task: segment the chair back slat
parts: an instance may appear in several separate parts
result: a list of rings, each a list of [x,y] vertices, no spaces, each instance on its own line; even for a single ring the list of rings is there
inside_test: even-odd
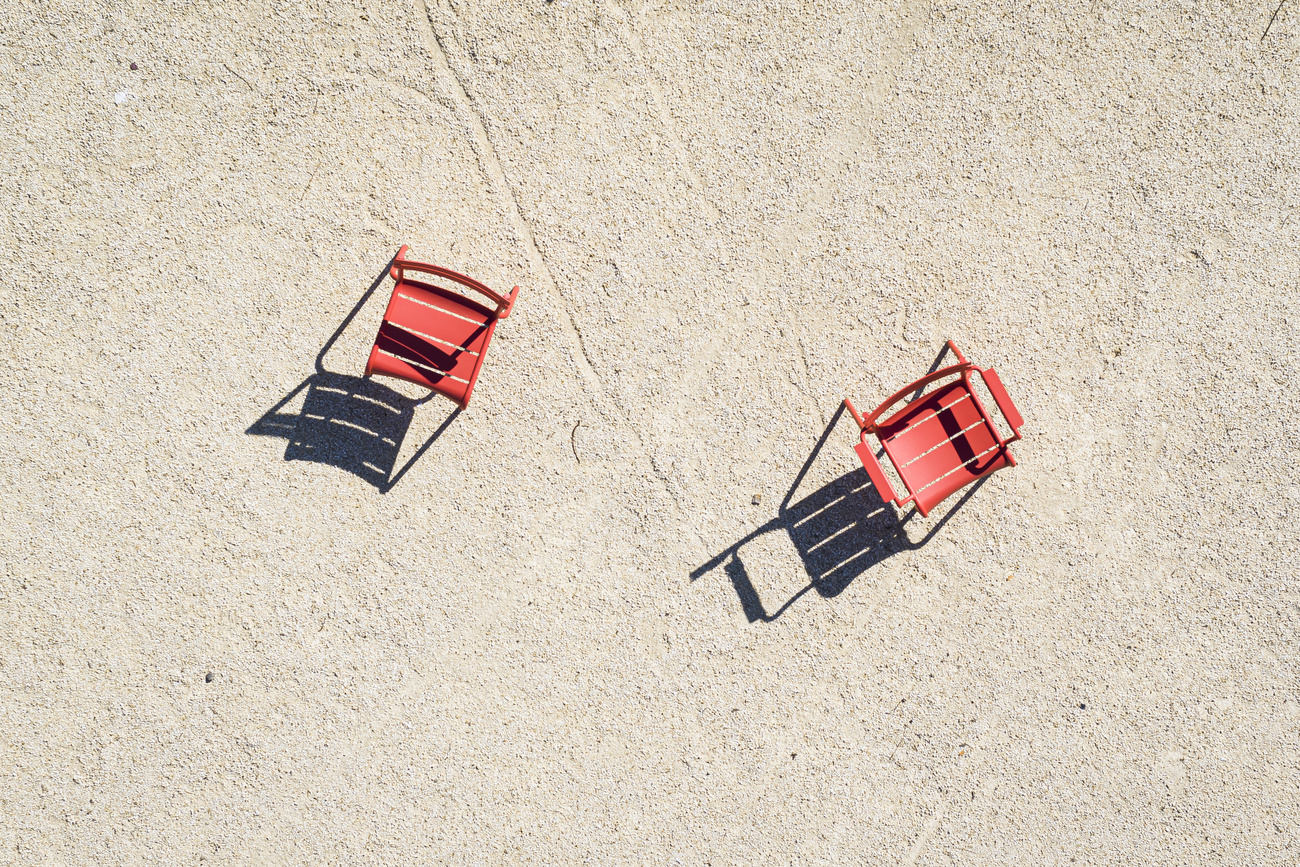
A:
[[[386,321],[381,326],[374,345],[382,352],[401,359],[407,363],[426,370],[429,377],[451,376],[468,383],[480,360],[478,355],[459,349],[448,350],[447,344],[432,342]]]

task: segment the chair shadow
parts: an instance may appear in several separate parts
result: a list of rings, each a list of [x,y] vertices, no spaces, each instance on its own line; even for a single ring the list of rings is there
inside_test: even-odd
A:
[[[692,582],[720,566],[733,585],[748,622],[773,622],[808,592],[815,590],[822,598],[834,598],[863,573],[898,552],[920,549],[929,542],[982,485],[985,479],[979,480],[916,542],[905,533],[908,523],[918,514],[913,507],[903,514],[880,497],[863,469],[857,468],[798,500],[793,497],[843,415],[845,407],[841,404],[798,474],[779,507],[777,516],[736,542],[691,573]],[[785,531],[800,557],[810,582],[769,614],[740,556],[743,545],[773,531]]]
[[[945,357],[949,352],[946,341],[941,347],[936,357],[924,375],[928,375],[935,372],[940,368]],[[907,403],[911,403],[920,397],[925,390],[925,386],[921,386],[907,399]]]
[[[286,461],[303,460],[326,464],[354,474],[387,494],[462,412],[458,406],[395,474],[393,469],[417,407],[433,398],[433,394],[416,400],[371,379],[325,370],[324,357],[388,276],[391,259],[321,349],[315,361],[315,371],[245,430],[248,435],[282,437],[288,441],[284,457]],[[305,392],[301,408],[296,411],[284,409]]]

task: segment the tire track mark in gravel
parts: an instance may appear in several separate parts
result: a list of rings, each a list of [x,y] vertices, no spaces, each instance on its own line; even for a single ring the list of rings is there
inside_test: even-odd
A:
[[[513,188],[504,172],[487,131],[486,118],[451,65],[443,40],[439,35],[427,5],[421,0],[420,8],[428,27],[426,42],[440,73],[452,87],[453,109],[463,116],[463,121],[472,134],[472,144],[481,169],[499,200],[525,250],[531,268],[541,279],[543,290],[556,305],[566,313],[562,322],[566,335],[577,352],[571,352],[586,382],[605,392],[604,382],[595,369],[574,316],[568,305],[564,303],[553,276],[535,240],[531,225],[522,212]]]
[[[654,68],[647,62],[644,47],[636,30],[629,22],[631,15],[616,2],[608,2],[606,12],[611,20],[616,21],[620,37],[631,53],[636,63],[643,71],[643,81],[654,105],[657,117],[664,130],[671,148],[685,178],[690,186],[708,206],[710,218],[716,220],[721,216],[721,210],[708,193],[706,187],[694,169],[683,141],[680,136],[674,119],[668,110],[662,89],[658,85]]]
[[[667,107],[663,92],[656,80],[656,71],[647,61],[644,45],[630,20],[633,16],[612,0],[604,7],[609,18],[616,22],[620,37],[644,72],[643,79],[655,107],[658,118],[687,182],[708,207],[710,217],[715,220],[721,216],[721,209],[708,194],[706,186],[695,171],[675,122]],[[796,350],[800,365],[800,381],[797,387],[807,402],[810,415],[821,420],[823,426],[829,422],[829,417],[817,403],[810,390],[811,375],[803,329],[797,318],[791,316],[782,294],[778,300],[782,320],[796,333],[789,335],[782,329],[784,339]],[[784,240],[778,243],[777,277],[785,273],[784,262],[793,250],[797,236],[791,232],[781,236]],[[804,218],[807,208],[807,201],[802,201],[795,219]],[[763,269],[765,274],[764,285],[775,285],[774,281],[765,278],[767,269]]]
[[[946,814],[947,806],[946,801],[940,801],[932,816],[926,821],[914,845],[901,862],[906,867],[913,867],[924,852],[930,840],[938,829]]]
[[[856,128],[850,121],[827,137],[822,149],[828,157],[828,170],[820,177],[805,185],[786,224],[778,228],[772,247],[774,254],[767,260],[773,267],[766,284],[776,286],[795,269],[789,261],[797,251],[798,242],[815,232],[818,215],[832,203],[835,191],[843,186],[842,181],[867,142],[866,124]],[[883,51],[876,68],[879,78],[855,105],[855,114],[863,116],[871,105],[882,103],[897,84],[897,71],[905,59],[905,48],[910,45],[929,14],[928,6],[918,0],[907,0],[898,10],[899,19],[896,32]],[[786,292],[780,292],[778,302],[783,318],[794,331],[793,340],[799,350],[800,372],[802,376],[801,390],[812,405],[812,414],[826,426],[830,419],[811,391],[812,373],[807,350],[808,336],[800,320],[789,312]]]
[[[647,438],[633,420],[633,416],[622,409],[612,391],[595,369],[572,311],[565,302],[537,244],[530,224],[519,205],[518,200],[496,154],[489,135],[485,116],[452,66],[444,43],[438,32],[426,2],[421,0],[420,9],[427,26],[426,43],[440,73],[451,86],[453,110],[463,116],[463,121],[472,133],[474,150],[482,170],[510,218],[527,254],[530,266],[541,279],[548,299],[565,313],[562,324],[571,345],[570,351],[584,378],[594,389],[598,403],[612,409],[631,431],[636,440],[639,453],[645,456],[653,475],[660,481],[671,502],[675,517],[684,520],[682,494],[659,464],[647,443]],[[708,552],[708,547],[698,533],[692,531],[699,544],[697,555]]]

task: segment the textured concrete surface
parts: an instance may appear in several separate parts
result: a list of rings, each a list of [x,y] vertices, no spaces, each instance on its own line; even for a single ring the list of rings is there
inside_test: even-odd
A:
[[[3,505],[0,540],[0,861],[7,864],[824,863],[903,864],[1279,864],[1300,862],[1296,367],[1300,325],[1296,78],[1300,7],[1253,4],[1025,4],[449,3],[8,3],[0,16],[0,314]],[[923,521],[884,509],[857,467],[841,396],[867,407],[927,369],[950,336],[977,362],[997,367],[1027,420],[1018,466]],[[466,413],[403,386],[357,381],[388,287],[366,293],[400,244],[497,287],[523,286]]]

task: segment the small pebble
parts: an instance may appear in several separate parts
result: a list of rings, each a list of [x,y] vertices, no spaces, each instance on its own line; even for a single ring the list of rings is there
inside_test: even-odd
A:
[[[204,679],[205,683],[211,683],[214,679],[214,673],[208,671],[205,675]]]
[[[761,505],[762,499],[761,494],[754,494],[752,498],[752,505]]]
[[[136,71],[140,68],[136,62],[132,62],[130,65],[130,70],[135,71]]]
[[[1081,703],[1080,702],[1079,707],[1081,710],[1086,709],[1086,703]]]

